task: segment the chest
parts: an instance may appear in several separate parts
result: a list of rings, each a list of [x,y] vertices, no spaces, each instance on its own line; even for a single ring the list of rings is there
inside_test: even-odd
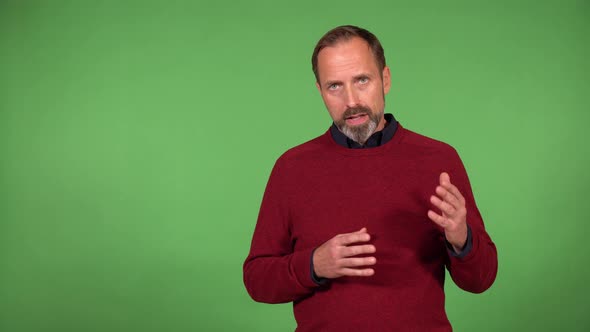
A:
[[[429,199],[438,184],[438,177],[441,170],[440,165],[422,159],[398,160],[394,162],[366,158],[351,163],[341,162],[331,164],[311,165],[300,172],[295,182],[299,194],[290,200],[291,229],[294,245],[304,247],[317,246],[338,234],[353,232],[366,227],[371,235],[373,244],[389,257],[405,252],[429,255],[423,244],[441,244],[441,231],[427,218],[427,211],[432,208]]]

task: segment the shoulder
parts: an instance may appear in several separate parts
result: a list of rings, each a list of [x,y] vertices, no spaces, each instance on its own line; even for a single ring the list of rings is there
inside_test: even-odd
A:
[[[321,161],[329,147],[326,134],[324,134],[289,149],[277,158],[271,172],[271,179],[274,178],[287,179],[291,178],[290,182],[299,175],[305,172],[311,166]]]
[[[285,152],[278,158],[277,163],[279,162],[289,164],[303,162],[321,157],[329,148],[329,143],[328,139],[329,131],[321,135],[301,144],[289,149]]]
[[[427,152],[436,153],[441,153],[446,154],[457,155],[457,150],[449,144],[439,140],[420,134],[408,129],[403,127],[400,124],[400,144],[405,147],[410,149],[419,151],[423,153]]]

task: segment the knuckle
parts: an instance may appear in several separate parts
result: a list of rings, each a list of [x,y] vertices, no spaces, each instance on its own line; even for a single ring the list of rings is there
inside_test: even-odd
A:
[[[335,258],[337,258],[339,256],[339,252],[337,248],[335,247],[330,247],[329,253],[330,257]]]

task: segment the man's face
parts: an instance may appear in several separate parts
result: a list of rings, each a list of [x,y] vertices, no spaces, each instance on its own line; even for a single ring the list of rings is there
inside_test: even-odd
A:
[[[363,145],[370,135],[376,131],[382,130],[385,126],[384,113],[385,102],[383,97],[390,90],[390,71],[386,66],[381,73],[367,42],[360,38],[354,37],[350,40],[340,42],[333,46],[323,48],[318,55],[318,68],[319,80],[316,84],[331,117],[336,125],[345,135]]]

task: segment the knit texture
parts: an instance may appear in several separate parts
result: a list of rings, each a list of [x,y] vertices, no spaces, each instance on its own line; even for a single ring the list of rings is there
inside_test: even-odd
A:
[[[249,254],[243,266],[245,287],[255,301],[270,303],[293,302],[298,331],[452,331],[445,312],[444,282],[446,266],[457,286],[467,291],[477,293],[488,289],[495,279],[497,268],[496,248],[486,231],[475,202],[467,175],[459,156],[451,146],[415,133],[400,126],[392,140],[381,146],[369,149],[347,149],[335,143],[328,131],[319,137],[289,150],[278,159],[271,173],[262,202]],[[366,226],[376,250],[375,274],[370,277],[343,277],[331,280],[326,286],[318,286],[311,278],[310,261],[312,250],[338,234],[357,231]],[[451,181],[466,198],[467,221],[472,233],[472,250],[460,259],[449,254],[442,229],[428,218],[427,211],[434,208],[428,200],[434,193],[442,171],[449,173]]]

